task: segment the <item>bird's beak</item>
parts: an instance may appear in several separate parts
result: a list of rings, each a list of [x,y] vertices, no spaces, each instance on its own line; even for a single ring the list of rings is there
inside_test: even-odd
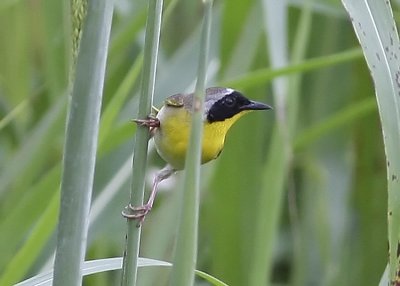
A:
[[[246,110],[266,110],[273,109],[272,107],[266,104],[259,102],[254,101],[250,101],[250,103],[241,107],[243,108],[241,109]]]

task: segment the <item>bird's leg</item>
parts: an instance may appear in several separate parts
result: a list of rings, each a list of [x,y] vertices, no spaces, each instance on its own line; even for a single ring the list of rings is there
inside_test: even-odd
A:
[[[146,204],[138,207],[133,206],[130,204],[123,210],[122,214],[125,218],[130,219],[139,219],[138,228],[144,220],[146,215],[149,213],[152,208],[154,201],[156,195],[158,190],[158,184],[162,181],[166,179],[177,171],[170,166],[171,165],[167,165],[167,166],[160,170],[156,175],[154,179],[151,193],[149,199]]]

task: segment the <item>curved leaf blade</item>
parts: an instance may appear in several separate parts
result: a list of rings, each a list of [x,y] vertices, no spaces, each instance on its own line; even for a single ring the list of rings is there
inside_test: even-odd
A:
[[[100,259],[97,260],[85,261],[83,265],[82,272],[84,276],[98,273],[107,271],[118,270],[122,268],[122,257],[118,257],[114,258]],[[31,278],[17,284],[14,286],[48,286],[52,285],[53,270],[39,274]],[[168,262],[154,259],[144,258],[138,258],[138,267],[172,267],[172,264]],[[212,284],[216,286],[228,286],[228,285],[216,278],[202,271],[196,270],[195,273]]]
[[[400,49],[400,43],[391,8],[390,1],[386,1],[366,0],[362,1],[356,0],[342,0],[342,1],[350,16],[354,29],[363,49],[363,52],[374,81],[380,117],[381,118],[387,165],[388,197],[388,225],[389,247],[389,277],[390,281],[395,281],[399,268],[399,261],[397,255],[400,238],[400,195],[399,191],[400,183],[399,179],[400,173],[400,96],[400,62],[398,53]]]

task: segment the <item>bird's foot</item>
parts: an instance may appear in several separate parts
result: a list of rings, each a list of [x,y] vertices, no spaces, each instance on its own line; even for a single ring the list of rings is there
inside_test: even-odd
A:
[[[140,126],[145,126],[151,129],[154,128],[156,128],[160,126],[160,122],[158,118],[157,119],[154,115],[150,115],[145,119],[132,119],[133,123],[134,122]]]
[[[152,208],[152,204],[147,203],[147,204],[137,207],[135,207],[130,204],[124,208],[122,212],[122,216],[130,220],[138,220],[137,228],[138,227],[140,227],[144,220],[146,215],[149,213]]]

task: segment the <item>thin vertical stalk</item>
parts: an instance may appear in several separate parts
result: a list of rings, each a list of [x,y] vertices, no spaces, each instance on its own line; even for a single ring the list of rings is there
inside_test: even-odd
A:
[[[193,116],[189,148],[185,163],[185,169],[184,188],[181,199],[181,210],[174,261],[174,265],[170,285],[179,286],[184,286],[193,285],[197,254],[198,218],[199,214],[200,186],[199,188],[200,176],[201,150],[203,127],[203,120],[204,104],[206,75],[210,37],[210,32],[213,0],[203,1],[205,10],[204,15],[202,32],[200,42],[200,50],[198,72],[196,87],[192,112]]]
[[[248,285],[269,285],[272,267],[273,249],[276,237],[278,227],[287,175],[290,168],[292,153],[292,140],[296,124],[298,108],[298,94],[301,76],[295,75],[289,79],[288,95],[282,103],[284,107],[280,110],[281,114],[277,116],[277,123],[274,127],[268,156],[268,160],[264,166],[263,173],[262,191],[259,197],[258,214],[255,220],[255,231],[252,256],[252,263],[249,276],[249,281]],[[292,61],[297,64],[303,59],[311,24],[312,14],[310,9],[312,0],[308,0],[304,4],[298,28],[292,55]]]
[[[100,0],[98,1],[89,1],[86,21],[83,33],[77,60],[76,73],[69,110],[66,132],[63,166],[63,176],[61,186],[61,199],[57,243],[57,248],[54,266],[54,285],[81,285],[82,279],[81,267],[84,260],[88,228],[90,203],[92,190],[100,113],[106,62],[113,10],[113,1]]]
[[[162,13],[163,0],[150,0],[149,2],[144,51],[144,56],[143,69],[141,83],[141,93],[137,118],[146,118],[150,113],[153,99],[158,52]],[[130,205],[137,206],[143,205],[145,172],[147,163],[147,159],[149,132],[148,128],[144,127],[138,127],[135,137],[134,158],[132,165],[132,181],[130,197]],[[126,243],[125,247],[121,285],[126,286],[136,285],[139,249],[140,244],[141,228],[137,226],[137,221],[133,220],[127,220],[127,226]]]

